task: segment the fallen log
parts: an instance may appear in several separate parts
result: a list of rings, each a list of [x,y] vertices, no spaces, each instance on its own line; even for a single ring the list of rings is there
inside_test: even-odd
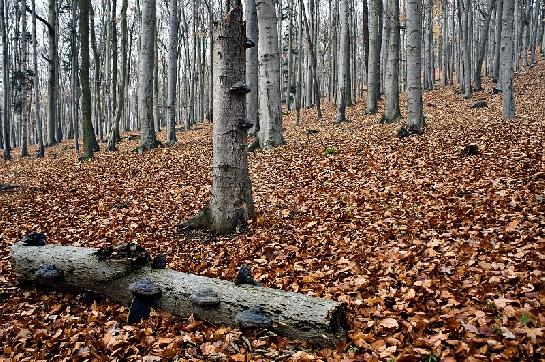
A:
[[[137,265],[125,260],[104,259],[97,256],[98,249],[50,244],[39,246],[32,246],[19,241],[11,246],[11,258],[13,270],[21,281],[62,290],[81,290],[94,292],[129,306],[133,298],[134,284],[145,280],[161,290],[152,306],[186,318],[192,314],[204,321],[218,325],[227,325],[244,328],[250,326],[265,327],[280,335],[293,339],[306,339],[319,346],[333,346],[344,338],[347,325],[344,307],[341,303],[291,292],[245,284],[237,285],[233,282],[184,273],[168,269],[153,269],[148,266]],[[215,304],[209,301],[220,301]]]

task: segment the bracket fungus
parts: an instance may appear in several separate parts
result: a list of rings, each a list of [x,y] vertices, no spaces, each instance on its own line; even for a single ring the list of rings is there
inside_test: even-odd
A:
[[[251,91],[249,87],[245,84],[244,83],[239,81],[232,85],[229,90],[229,92],[238,96],[243,96],[250,92]]]
[[[33,231],[24,236],[19,242],[23,242],[26,246],[42,246],[46,244],[47,237],[45,234]]]
[[[269,317],[265,315],[260,306],[253,306],[246,310],[242,311],[237,314],[235,318],[241,329],[249,329],[264,328],[268,328],[272,326],[272,321]]]
[[[34,274],[35,278],[39,281],[54,281],[59,279],[62,277],[62,273],[53,265],[42,265],[36,270]]]
[[[131,303],[127,321],[129,324],[149,318],[151,310],[151,308],[156,306],[157,302],[161,295],[161,291],[159,286],[151,280],[144,278],[130,284],[129,289],[133,293],[133,298]]]
[[[251,269],[247,264],[243,264],[240,268],[234,280],[235,285],[247,284],[250,285],[259,286],[259,285],[254,279],[252,274]]]
[[[218,294],[214,290],[210,288],[206,288],[190,295],[190,301],[195,304],[202,307],[215,307],[219,305],[220,301]]]

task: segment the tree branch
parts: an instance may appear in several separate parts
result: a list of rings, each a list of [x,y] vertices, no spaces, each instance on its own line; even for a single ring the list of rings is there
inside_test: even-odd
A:
[[[36,13],[36,19],[37,19],[47,26],[49,34],[50,35],[54,35],[55,33],[54,29],[52,27],[48,21],[41,17]],[[31,13],[33,13],[32,9],[28,6],[26,6],[26,12]]]

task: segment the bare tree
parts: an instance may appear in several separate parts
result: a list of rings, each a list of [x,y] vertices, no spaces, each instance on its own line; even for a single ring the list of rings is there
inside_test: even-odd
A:
[[[346,101],[348,81],[348,76],[349,58],[350,54],[349,49],[348,5],[348,0],[341,0],[339,9],[340,27],[340,49],[338,79],[337,109],[336,122],[341,123],[345,121],[346,117],[345,113],[346,109]]]
[[[212,196],[209,205],[198,214],[181,225],[182,228],[209,228],[212,232],[222,234],[245,228],[248,220],[254,217],[254,210],[251,183],[248,172],[247,155],[246,149],[247,143],[247,132],[251,124],[245,121],[245,102],[244,97],[247,93],[247,87],[243,82],[245,70],[245,54],[246,38],[244,26],[242,19],[242,9],[240,3],[214,27],[214,75],[213,92],[214,98],[213,161]]]
[[[253,124],[253,126],[249,133],[254,134],[259,131],[258,108],[259,103],[258,90],[258,35],[259,37],[256,5],[255,0],[246,0],[245,5],[246,31],[246,37],[256,45],[247,49],[246,66],[246,83],[251,91],[246,98],[246,119]]]
[[[259,120],[260,124],[259,137],[259,143],[262,148],[268,148],[284,143],[281,116],[280,89],[280,55],[278,47],[277,20],[275,8],[272,0],[258,0],[256,3],[259,33],[258,49],[259,71]]]
[[[400,43],[399,12],[399,0],[388,0],[388,5],[387,9],[386,20],[389,24],[388,28],[390,32],[387,51],[388,55],[388,61],[386,65],[385,103],[385,107],[384,122],[395,122],[401,117],[399,101],[399,55]]]
[[[514,69],[513,58],[514,58],[513,47],[514,38],[513,33],[513,15],[515,11],[514,6],[514,0],[503,0],[504,4],[503,5],[501,47],[500,66],[501,87],[503,98],[503,110],[502,115],[504,119],[515,118],[515,102],[513,86],[513,73]]]
[[[422,7],[422,0],[407,0],[407,18],[406,22],[407,32],[407,80],[408,112],[407,127],[411,132],[418,133],[422,133],[424,129],[421,76],[421,39],[422,19],[421,15]]]
[[[142,0],[142,13],[140,43],[138,79],[138,98],[139,104],[138,111],[139,121],[141,128],[141,136],[139,148],[139,152],[149,149],[157,148],[158,144],[154,129],[154,110],[153,93],[154,71],[153,73],[155,31],[156,11],[156,0]]]
[[[36,7],[35,0],[32,0],[32,37],[33,59],[33,68],[34,78],[33,76],[34,83],[35,117],[37,130],[36,131],[36,142],[38,145],[37,156],[40,158],[44,157],[44,149],[42,124],[41,113],[41,107],[39,85],[39,75],[38,71],[37,48],[36,21]]]
[[[9,92],[9,69],[8,48],[7,25],[5,14],[5,5],[4,0],[0,0],[0,23],[2,39],[2,68],[3,100],[3,130],[4,142],[3,159],[7,160],[11,159],[11,144],[10,135],[9,100],[8,96]]]
[[[176,142],[176,132],[175,128],[176,122],[176,111],[175,107],[176,103],[176,86],[177,70],[178,48],[178,13],[177,0],[169,0],[169,28],[168,79],[168,92],[167,115],[167,143],[172,143]]]
[[[382,15],[382,0],[369,0],[369,55],[368,66],[367,89],[367,96],[366,111],[370,114],[378,112],[377,106],[380,95],[380,64],[381,42],[381,31],[380,18]]]

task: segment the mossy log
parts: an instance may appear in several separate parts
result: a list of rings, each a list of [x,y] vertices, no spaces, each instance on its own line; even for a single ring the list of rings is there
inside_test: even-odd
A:
[[[128,306],[133,298],[129,287],[133,282],[144,279],[149,279],[160,287],[161,295],[157,303],[158,308],[186,318],[192,314],[204,321],[218,325],[228,325],[238,327],[244,327],[237,316],[248,310],[259,308],[265,317],[271,320],[269,329],[280,335],[293,339],[303,339],[308,340],[319,346],[333,346],[345,337],[346,319],[344,307],[341,303],[291,292],[245,284],[237,285],[233,282],[184,273],[168,269],[153,269],[147,266],[138,266],[122,260],[99,260],[95,252],[99,249],[49,244],[42,246],[29,246],[19,241],[11,247],[11,258],[13,270],[21,281],[62,290],[82,290],[94,292]],[[210,305],[195,302],[194,295],[211,290],[216,293],[220,303]],[[52,267],[60,274],[57,278],[43,278],[38,271],[45,266]]]

